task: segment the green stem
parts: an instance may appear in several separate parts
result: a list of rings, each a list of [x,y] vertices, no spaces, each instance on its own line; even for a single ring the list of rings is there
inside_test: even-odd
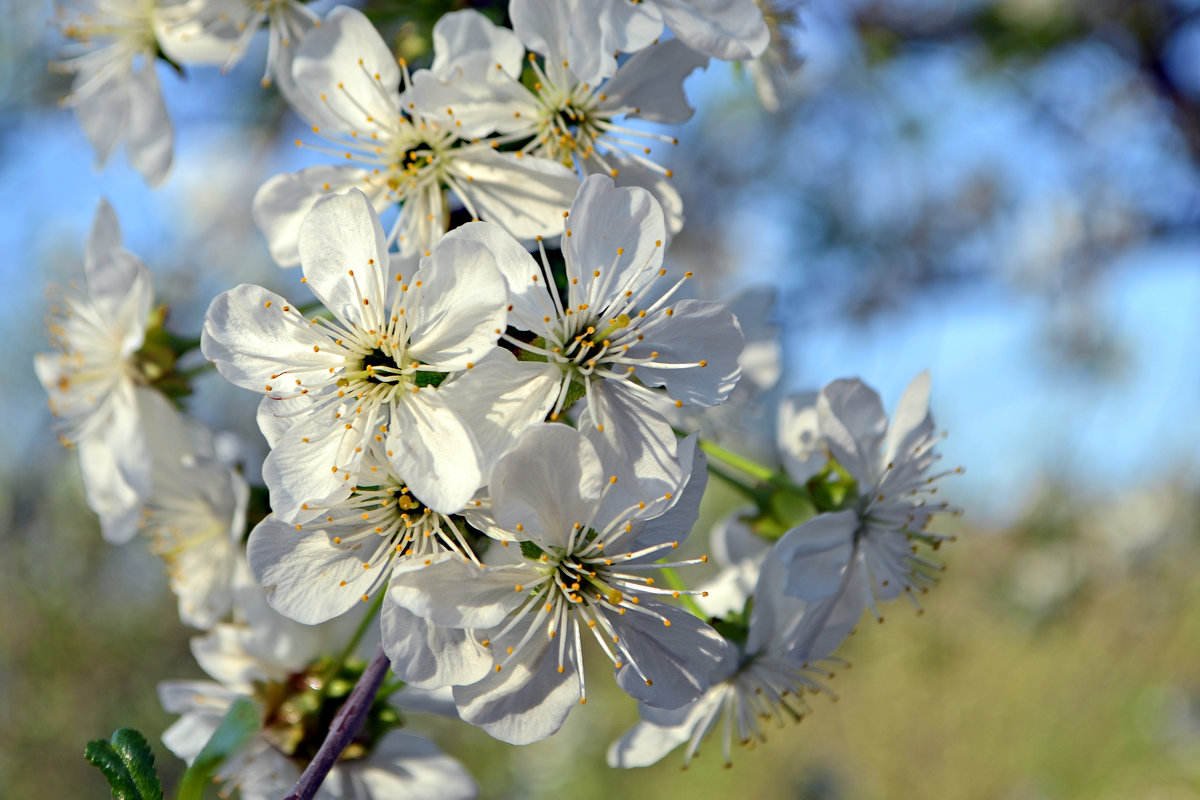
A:
[[[777,479],[774,470],[740,455],[721,446],[710,440],[700,438],[699,443],[700,448],[713,457],[757,479],[768,482],[773,482]]]
[[[689,590],[680,578],[674,568],[663,566],[660,570],[668,585],[673,589],[681,592],[680,598],[689,612],[703,620],[707,620],[709,615],[705,614],[691,594],[686,594]]]
[[[757,489],[740,479],[735,477],[716,465],[710,463],[707,467],[708,471],[713,475],[721,479],[759,506],[764,502],[763,492]]]

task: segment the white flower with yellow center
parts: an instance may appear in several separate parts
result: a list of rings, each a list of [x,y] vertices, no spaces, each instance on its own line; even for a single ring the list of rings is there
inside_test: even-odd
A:
[[[125,542],[136,533],[139,511],[150,491],[152,469],[143,417],[146,404],[167,402],[149,386],[151,365],[142,365],[137,357],[145,340],[153,297],[152,277],[143,262],[122,248],[119,226],[111,206],[101,200],[84,255],[85,289],[71,289],[58,297],[47,321],[48,334],[55,351],[35,355],[35,371],[49,395],[50,410],[58,420],[63,443],[77,449],[89,506],[100,516],[103,534],[110,542]]]
[[[348,498],[325,508],[307,508],[301,522],[286,522],[271,514],[253,530],[247,545],[248,560],[258,582],[266,589],[268,601],[275,610],[301,623],[316,624],[343,614],[385,586],[398,559],[427,558],[448,550],[475,559],[460,520],[425,506],[387,463],[366,462]]]
[[[514,28],[524,41],[530,41],[527,33],[548,18],[561,13],[569,23],[564,30],[561,51],[581,80],[594,84],[615,73],[617,66],[616,53],[636,53],[659,39],[665,25],[687,46],[705,55],[725,60],[745,60],[761,55],[770,39],[761,9],[751,0],[554,0],[512,0],[509,9]]]
[[[70,93],[61,102],[75,109],[77,117],[96,154],[98,164],[103,165],[119,143],[124,141],[129,162],[152,187],[165,178],[172,162],[173,129],[167,114],[155,69],[159,46],[155,30],[158,20],[155,0],[93,0],[86,10],[68,11],[64,6],[59,9],[58,24],[63,34],[74,41],[64,51],[64,59],[51,66],[76,75]]]
[[[569,212],[562,242],[567,282],[566,295],[560,298],[544,253],[540,266],[519,244],[492,228],[467,225],[450,235],[485,242],[496,254],[510,291],[509,324],[529,335],[505,335],[504,340],[533,360],[522,360],[489,381],[530,398],[543,398],[552,420],[575,398],[587,399],[580,423],[604,434],[595,441],[607,463],[629,462],[641,472],[667,472],[678,459],[675,432],[654,406],[664,392],[677,405],[711,406],[722,402],[739,379],[743,338],[737,321],[725,306],[715,302],[672,299],[679,282],[663,290],[658,281],[667,273],[662,269],[664,226],[662,212],[650,192],[634,187],[615,187],[607,176],[586,178]]]
[[[881,619],[877,604],[904,595],[919,607],[916,595],[927,590],[943,567],[922,554],[920,544],[935,548],[950,537],[925,530],[936,515],[958,513],[947,503],[934,501],[937,479],[960,470],[929,475],[929,470],[939,458],[934,448],[940,439],[928,409],[930,382],[929,372],[922,372],[907,388],[890,423],[877,393],[857,378],[837,380],[822,389],[816,401],[817,426],[822,444],[857,483],[857,495],[849,509],[820,515],[787,532],[775,546],[775,555],[787,565],[786,592],[813,604],[796,648],[802,653],[825,654],[828,639],[839,640],[854,626],[865,608]]]
[[[266,394],[265,404],[278,404],[277,414],[291,419],[277,434],[263,469],[276,515],[293,523],[305,515],[305,504],[325,508],[350,496],[356,476],[368,455],[390,464],[431,509],[457,511],[483,482],[478,447],[464,423],[439,394],[438,386],[449,380],[471,380],[469,370],[495,347],[496,329],[505,327],[505,288],[492,251],[478,242],[450,239],[442,242],[409,274],[391,270],[383,230],[367,198],[356,190],[322,199],[302,226],[299,246],[306,283],[333,316],[308,318],[286,299],[255,285],[242,285],[214,299],[205,322],[201,348],[222,374],[236,385]]]
[[[414,74],[412,96],[424,117],[459,127],[464,136],[484,136],[494,131],[503,134],[500,142],[527,142],[520,150],[527,154],[574,166],[584,175],[603,174],[614,178],[618,185],[639,185],[650,190],[666,211],[669,233],[673,235],[682,227],[682,201],[669,180],[673,172],[647,157],[654,143],[677,144],[675,138],[625,126],[616,121],[626,116],[658,123],[681,124],[694,113],[683,91],[682,82],[693,70],[705,66],[709,60],[676,39],[649,47],[626,61],[611,79],[596,84],[583,81],[570,69],[565,50],[570,17],[564,4],[555,4],[530,24],[524,44],[545,58],[541,64],[531,52],[529,62],[536,79],[529,88],[521,81],[523,44],[510,30],[494,26],[477,11],[467,10],[444,15],[435,26],[435,44],[443,43],[450,54],[439,52],[433,68]]]
[[[407,68],[398,63],[372,24],[357,10],[341,6],[333,10],[321,26],[306,36],[297,53],[292,73],[302,102],[296,108],[312,125],[313,133],[328,143],[306,145],[337,159],[338,166],[316,166],[270,179],[256,194],[252,211],[277,263],[289,267],[299,262],[295,239],[302,220],[319,196],[355,187],[365,192],[378,212],[398,203],[402,208],[386,239],[407,255],[427,251],[448,228],[450,205],[445,193],[452,193],[474,218],[495,222],[520,240],[551,233],[579,183],[573,172],[560,165],[495,150],[488,142],[463,142],[455,125],[441,126],[419,114],[411,103],[402,102],[401,81],[407,82]]]
[[[660,599],[680,592],[658,587],[649,573],[662,567],[701,562],[694,558],[674,565],[655,563],[690,532],[705,483],[702,458],[673,491],[621,508],[607,496],[619,479],[606,473],[597,451],[583,434],[563,425],[537,425],[528,429],[494,469],[490,488],[496,524],[522,543],[504,548],[510,562],[481,566],[454,553],[406,561],[396,566],[384,609],[384,644],[397,674],[406,680],[429,659],[410,635],[414,619],[459,633],[432,655],[456,660],[461,671],[454,693],[461,717],[505,741],[519,745],[544,738],[559,728],[572,706],[586,699],[581,636],[589,631],[612,662],[617,683],[625,692],[655,706],[678,707],[698,697],[707,688],[707,677],[726,648],[722,638],[698,618]],[[623,496],[636,495],[639,481],[629,475]]]

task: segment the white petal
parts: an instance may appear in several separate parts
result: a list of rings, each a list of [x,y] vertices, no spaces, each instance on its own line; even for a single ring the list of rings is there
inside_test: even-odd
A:
[[[683,90],[683,82],[695,69],[707,67],[709,59],[676,38],[647,47],[621,65],[614,77],[603,86],[605,97],[600,107],[630,113],[643,120],[671,124],[680,124],[689,120],[694,112]]]
[[[271,256],[282,267],[294,267],[301,261],[298,245],[301,224],[318,199],[330,193],[340,193],[352,188],[368,185],[369,172],[355,167],[321,165],[275,176],[262,185],[256,193],[252,205],[252,216],[256,225],[266,237]],[[383,192],[374,192],[373,197],[377,210],[390,204],[383,196]]]
[[[854,539],[858,524],[857,516],[854,511],[844,511],[831,514],[821,514],[785,534],[775,546],[774,555],[787,566],[786,593],[813,602],[829,597],[837,590],[854,551]]]
[[[128,125],[129,111],[129,75],[117,74],[102,78],[98,84],[84,72],[80,72],[73,83],[73,95],[78,97],[73,102],[77,118],[96,155],[96,164],[99,168],[105,164]]]
[[[865,488],[876,484],[879,476],[881,449],[887,430],[887,418],[878,393],[856,378],[836,380],[822,389],[817,402],[819,427],[836,460],[852,474]]]
[[[414,495],[430,508],[441,513],[452,513],[460,510],[470,500],[483,481],[479,450],[470,432],[458,415],[438,395],[436,388],[429,387],[418,392],[406,393],[390,402],[391,413],[386,440],[389,461],[398,474],[402,476]]]
[[[255,527],[247,543],[247,557],[255,578],[265,591],[270,606],[284,616],[305,624],[316,624],[339,616],[357,605],[379,580],[378,568],[363,569],[364,558],[371,558],[371,551],[362,555],[348,546],[334,545],[333,537],[341,531],[338,527],[323,528],[317,523],[310,523],[300,529],[271,515]]]
[[[122,237],[118,219],[107,199],[102,197],[98,202],[97,207],[85,249],[85,273],[90,273],[92,264],[107,256],[108,252],[122,248]],[[95,295],[101,287],[92,285],[98,280],[88,275],[89,295]]]
[[[464,238],[442,238],[411,280],[409,292],[418,295],[406,304],[410,343],[408,353],[415,359],[445,371],[465,370],[468,364],[479,362],[494,348],[499,334],[506,326],[506,284],[496,265],[496,259],[486,245]]]
[[[492,671],[482,680],[472,685],[455,687],[454,694],[462,719],[482,728],[494,737],[512,744],[526,744],[546,738],[560,728],[566,716],[582,695],[572,647],[564,653],[563,672],[559,671],[558,659],[550,653],[550,639],[539,641],[535,639],[506,659],[500,671]],[[518,625],[505,639],[493,641],[491,646],[494,651],[502,652],[508,642],[517,643],[526,632],[526,626]]]
[[[529,156],[518,158],[515,154],[498,152],[486,147],[464,151],[451,162],[449,169],[482,219],[496,223],[518,239],[526,240],[539,236],[551,236],[562,232],[562,214],[569,206],[579,184],[575,171],[555,162]]]
[[[619,637],[630,659],[614,672],[618,685],[630,695],[650,705],[665,708],[677,708],[696,699],[708,688],[709,677],[728,648],[726,641],[710,627],[688,612],[644,597],[639,608],[649,613],[626,613],[620,616],[605,607],[597,607],[597,611],[604,614]],[[658,616],[665,617],[671,624],[666,626]]]
[[[678,724],[668,727],[656,725],[645,721],[639,723],[611,744],[607,752],[607,762],[611,767],[628,768],[649,766],[656,763],[676,747],[690,739],[696,727],[708,716],[714,705],[722,701],[724,693],[710,692],[702,697],[695,703],[686,707],[688,713]]]
[[[388,131],[383,125],[391,123],[399,113],[399,96],[400,72],[395,58],[372,23],[358,10],[340,5],[329,13],[322,24],[304,37],[293,62],[293,77],[302,90],[318,97],[324,94],[322,119],[311,121],[342,135],[357,132],[360,136],[378,133],[381,137]]]
[[[517,36],[510,30],[494,24],[485,16],[472,8],[445,14],[435,23],[433,31],[434,59],[430,70],[440,77],[448,77],[459,65],[460,60],[464,58],[474,59],[480,53],[485,54],[490,66],[500,65],[501,71],[514,79],[519,79],[523,68],[524,48]]]
[[[499,225],[482,222],[470,222],[455,229],[446,235],[446,239],[462,238],[481,243],[491,252],[495,260],[495,265],[506,281],[510,306],[509,324],[527,330],[544,332],[547,325],[543,318],[554,313],[551,300],[547,291],[545,278],[539,265],[525,248]]]
[[[666,494],[676,492],[686,479],[684,467],[680,462],[677,436],[670,425],[642,394],[615,380],[594,381],[589,390],[588,406],[580,417],[580,427],[588,426],[588,437],[595,447],[604,465],[624,465],[624,469],[609,468],[628,476],[636,476],[636,482],[628,477],[618,482],[619,492],[626,495],[630,502],[643,501],[648,503],[662,499]]]
[[[740,356],[744,342],[741,330],[731,312],[721,303],[693,300],[682,300],[673,304],[673,314],[657,313],[637,330],[643,338],[628,350],[629,358],[652,358],[656,362],[667,364],[682,364],[704,362],[703,366],[672,369],[656,369],[653,365],[639,366],[635,373],[646,386],[665,386],[669,396],[688,405],[713,406],[724,401],[741,376]]]
[[[206,315],[201,344],[204,355],[213,362],[222,376],[237,386],[257,392],[290,391],[294,388],[293,379],[284,376],[292,368],[341,366],[344,360],[322,328],[311,324],[284,298],[257,285],[243,284],[214,298]]]
[[[572,305],[579,298],[592,297],[591,284],[597,281],[610,287],[600,301],[606,301],[629,290],[635,292],[656,277],[663,258],[663,243],[666,233],[661,207],[648,191],[635,187],[615,187],[612,180],[605,176],[593,175],[585,179],[571,207],[567,225],[573,234],[564,240],[568,277],[579,280],[578,287],[572,287]]]
[[[472,433],[480,449],[485,480],[490,480],[491,471],[498,459],[528,426],[545,420],[553,405],[561,378],[561,372],[555,365],[545,362],[520,362],[508,351],[496,347],[495,353],[469,371],[439,387],[439,395],[460,417]]]
[[[384,601],[381,622],[385,650],[391,660],[393,672],[408,684],[419,687],[434,688],[473,683],[485,677],[493,668],[493,656],[476,640],[474,632],[464,629],[435,626],[396,603],[389,592]]]
[[[390,600],[434,625],[455,628],[489,628],[497,625],[528,598],[528,591],[518,591],[515,587],[533,583],[540,576],[531,563],[496,567],[483,567],[456,553],[446,552],[435,556],[406,559],[396,564],[389,592]]]
[[[491,489],[494,515],[499,526],[509,531],[522,530],[521,537],[533,540],[543,547],[564,548],[576,525],[587,526],[593,522],[607,480],[594,447],[579,433],[565,425],[546,424],[527,427],[513,447],[497,464],[492,475]]]
[[[785,469],[792,480],[801,486],[825,467],[827,460],[821,439],[817,406],[818,392],[805,392],[789,396],[779,406],[777,422],[777,447],[782,457]]]
[[[753,0],[657,0],[666,24],[681,41],[701,52],[723,60],[744,60],[758,57],[767,49],[770,36],[760,8]]]
[[[350,416],[352,426],[348,428],[339,420],[333,420],[334,408],[327,407],[298,421],[282,436],[263,463],[263,479],[270,490],[272,510],[283,520],[294,523],[303,521],[311,516],[311,510],[306,513],[305,504],[313,508],[331,505],[348,497],[352,486],[348,477],[356,474],[364,456],[363,444],[382,421],[382,414],[375,412]]]
[[[144,178],[149,186],[157,186],[164,180],[172,164],[173,138],[173,127],[169,119],[155,70],[154,60],[146,58],[140,70],[133,71],[129,90],[129,115],[125,131],[127,155],[130,163]]]
[[[892,462],[908,456],[915,444],[933,434],[934,424],[928,410],[931,380],[929,371],[925,370],[914,378],[906,390],[898,404],[888,432],[887,448],[884,458],[885,462]]]
[[[362,762],[342,762],[341,766],[348,772],[352,769],[357,770],[357,779],[367,791],[368,797],[380,800],[387,798],[402,798],[406,800],[469,800],[477,795],[478,789],[465,768],[454,759],[441,753],[433,743],[421,737],[400,731],[390,731],[376,743],[370,755]]]
[[[299,233],[299,250],[302,268],[309,287],[317,298],[339,319],[368,330],[382,330],[386,323],[388,284],[384,270],[390,263],[383,229],[370,201],[360,190],[353,189],[345,194],[331,194],[318,199],[301,225]]]

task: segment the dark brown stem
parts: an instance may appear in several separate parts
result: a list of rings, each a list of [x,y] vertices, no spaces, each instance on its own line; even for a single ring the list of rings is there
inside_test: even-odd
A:
[[[342,753],[361,731],[377,693],[390,667],[389,660],[381,647],[376,654],[335,716],[325,739],[312,761],[305,770],[285,800],[311,800]]]

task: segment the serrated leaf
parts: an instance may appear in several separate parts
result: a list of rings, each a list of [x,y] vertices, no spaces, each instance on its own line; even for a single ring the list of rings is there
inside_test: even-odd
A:
[[[85,759],[105,775],[111,790],[113,800],[162,800],[161,782],[154,767],[154,756],[144,736],[134,729],[124,728],[114,733],[110,743],[101,739],[89,742],[85,749]]]
[[[527,559],[536,560],[540,559],[544,552],[537,544],[531,541],[524,541],[520,543],[522,555]]]
[[[200,800],[204,787],[209,784],[213,775],[225,760],[245,747],[261,727],[258,705],[248,698],[240,698],[229,709],[219,725],[184,775],[180,785],[178,800]]]

